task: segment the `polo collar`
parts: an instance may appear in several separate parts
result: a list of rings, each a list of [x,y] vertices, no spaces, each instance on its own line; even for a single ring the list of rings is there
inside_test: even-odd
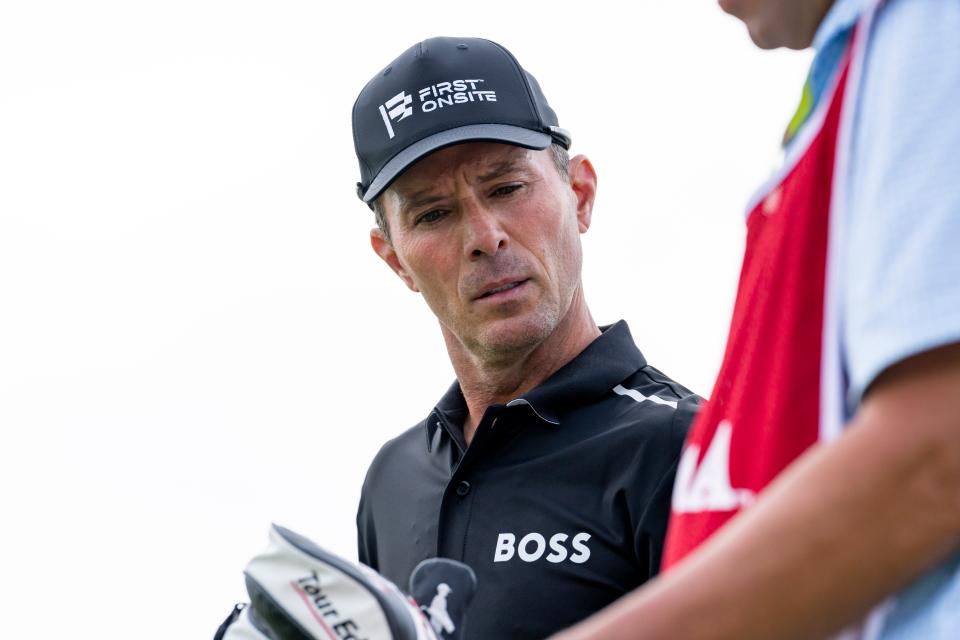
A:
[[[563,366],[537,387],[505,404],[509,407],[526,404],[544,423],[559,425],[561,416],[573,408],[584,405],[610,391],[619,383],[646,365],[646,360],[635,344],[626,322],[622,320],[615,324],[601,328],[601,334],[570,362]],[[453,438],[457,437],[449,431],[462,424],[468,410],[459,383],[455,381],[437,404],[426,423],[427,448],[430,449],[437,429],[443,426]]]

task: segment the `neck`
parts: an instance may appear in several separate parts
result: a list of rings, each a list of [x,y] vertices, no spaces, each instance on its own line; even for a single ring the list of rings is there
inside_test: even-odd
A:
[[[486,409],[493,404],[503,404],[536,387],[583,351],[600,333],[583,299],[582,288],[578,288],[567,314],[547,337],[525,349],[512,350],[507,354],[471,353],[458,338],[445,329],[443,331],[449,354],[468,408],[468,414],[463,425],[464,440],[469,444]]]

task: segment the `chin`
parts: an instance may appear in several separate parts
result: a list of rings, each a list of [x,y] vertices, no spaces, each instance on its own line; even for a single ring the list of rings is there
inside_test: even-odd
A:
[[[752,41],[758,48],[770,51],[787,45],[771,34],[763,25],[747,24],[748,33]]]
[[[545,340],[555,331],[558,324],[556,314],[546,310],[537,310],[536,312],[492,321],[480,330],[476,336],[476,342],[480,349],[491,355],[501,354],[506,355],[529,350],[534,348]]]
[[[717,0],[722,10],[738,19],[746,26],[749,36],[756,46],[762,49],[769,50],[785,47],[796,49],[806,48],[807,44],[798,41],[797,35],[791,32],[797,29],[796,20],[797,16],[790,11],[792,5],[782,2],[758,2],[754,0]]]
[[[740,7],[740,2],[737,0],[718,0],[719,7],[725,12],[739,18],[741,10]]]

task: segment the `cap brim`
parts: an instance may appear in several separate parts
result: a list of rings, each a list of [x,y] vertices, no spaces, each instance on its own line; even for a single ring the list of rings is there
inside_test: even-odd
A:
[[[406,148],[390,160],[374,178],[361,199],[367,203],[373,201],[404,171],[411,165],[425,156],[444,147],[463,142],[474,141],[485,141],[502,142],[531,149],[546,149],[553,141],[549,134],[510,125],[494,124],[475,124],[446,130],[423,139]]]

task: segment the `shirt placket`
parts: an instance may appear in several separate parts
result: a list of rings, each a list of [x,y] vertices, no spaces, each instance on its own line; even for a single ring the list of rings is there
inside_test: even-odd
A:
[[[463,454],[455,467],[444,491],[440,511],[437,536],[437,556],[464,561],[475,498],[479,483],[477,463],[489,448],[495,436],[494,432],[504,407],[500,406],[491,406],[485,413],[470,445]]]

